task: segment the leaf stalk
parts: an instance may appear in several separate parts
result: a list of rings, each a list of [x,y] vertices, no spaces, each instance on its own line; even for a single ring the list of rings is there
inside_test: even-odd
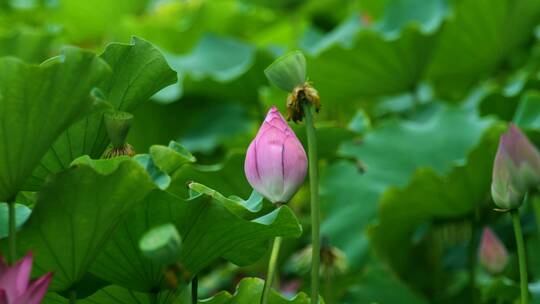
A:
[[[317,144],[316,131],[313,118],[312,106],[308,101],[303,104],[306,122],[306,127],[308,147],[308,155],[309,177],[311,204],[311,215],[312,257],[311,280],[311,304],[318,304],[319,292],[319,279],[320,257],[320,215],[319,192],[318,167],[318,159]]]

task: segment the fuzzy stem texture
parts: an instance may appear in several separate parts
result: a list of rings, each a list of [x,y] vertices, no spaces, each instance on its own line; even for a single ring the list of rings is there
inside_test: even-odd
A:
[[[269,303],[269,298],[273,280],[276,274],[277,261],[279,254],[282,238],[280,237],[275,237],[273,242],[271,254],[268,266],[267,274],[266,279],[264,284],[263,293],[261,299],[261,304],[265,304]]]
[[[519,264],[520,278],[521,300],[521,304],[528,304],[529,297],[528,286],[528,277],[526,259],[526,255],[523,236],[521,226],[521,222],[519,213],[518,209],[511,209],[511,214],[515,235],[516,242],[517,246],[518,260]]]
[[[16,200],[12,199],[8,202],[9,232],[9,237],[8,241],[9,251],[9,259],[10,263],[15,263],[16,259],[16,210],[15,201]]]
[[[311,214],[312,250],[311,286],[311,304],[318,304],[319,292],[319,279],[320,257],[320,218],[318,169],[318,158],[316,132],[313,117],[312,107],[309,103],[305,102],[303,106],[305,115],[308,146],[308,155],[309,177],[311,204]]]

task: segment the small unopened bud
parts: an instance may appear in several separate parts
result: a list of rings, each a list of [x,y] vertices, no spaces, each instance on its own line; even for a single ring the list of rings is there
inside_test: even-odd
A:
[[[129,113],[120,111],[112,111],[104,114],[104,122],[107,132],[109,138],[111,142],[111,146],[104,154],[104,158],[112,158],[125,155],[130,156],[136,155],[134,150],[132,146],[125,142],[130,129],[133,115]]]
[[[520,130],[516,126],[512,124],[507,132],[501,135],[498,150],[494,161],[491,190],[493,201],[499,208],[508,209],[516,208],[520,206],[524,196],[528,191],[537,187],[540,185],[540,154],[536,148]]]
[[[139,247],[144,255],[155,262],[162,265],[172,265],[176,263],[179,258],[182,245],[182,239],[175,226],[170,223],[153,228],[144,234],[139,243]]]
[[[489,273],[494,274],[498,274],[502,272],[506,266],[508,261],[508,254],[506,249],[503,243],[499,239],[496,235],[491,229],[486,227],[483,231],[480,246],[479,255],[479,259],[481,264]]]

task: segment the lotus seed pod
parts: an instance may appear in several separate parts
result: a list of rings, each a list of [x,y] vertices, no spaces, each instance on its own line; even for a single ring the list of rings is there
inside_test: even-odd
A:
[[[139,243],[139,247],[144,255],[155,262],[164,265],[170,265],[176,263],[179,257],[182,245],[182,239],[175,226],[170,223],[153,228],[144,234]]]

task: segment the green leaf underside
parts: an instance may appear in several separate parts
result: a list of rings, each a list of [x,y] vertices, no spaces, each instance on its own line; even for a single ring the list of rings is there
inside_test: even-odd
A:
[[[13,56],[21,59],[27,62],[34,63],[39,63],[48,58],[52,41],[54,37],[54,33],[49,31],[26,28],[22,28],[10,32],[7,34],[0,35],[0,56]]]
[[[368,267],[356,284],[354,284],[350,290],[347,300],[351,303],[387,303],[428,304],[426,300],[415,294],[410,290],[408,286],[401,281],[388,269],[378,261],[373,261]]]
[[[133,303],[142,304],[186,304],[190,303],[181,298],[177,298],[178,294],[168,291],[160,292],[156,294],[144,293],[130,290],[114,285],[110,285],[98,291],[94,294],[84,299],[77,300],[77,303],[86,304],[129,304]],[[55,293],[48,293],[44,299],[43,304],[68,304],[69,300]]]
[[[398,93],[412,90],[423,80],[430,81],[440,95],[453,100],[462,98],[474,83],[486,76],[501,64],[515,49],[528,41],[540,14],[540,4],[534,0],[515,1],[501,0],[481,0],[479,1],[453,1],[449,4],[441,1],[430,1],[429,5],[421,1],[390,1],[383,20],[372,28],[365,28],[358,22],[356,14],[329,34],[323,36],[315,43],[307,48],[311,55],[307,58],[309,69],[308,78],[318,90],[324,103],[338,103],[342,105],[363,99]],[[470,22],[473,20],[485,20],[482,22]]]
[[[422,33],[417,27],[409,26],[404,29],[398,38],[389,40],[379,33],[371,31],[361,31],[355,35],[354,47],[345,48],[336,43],[315,57],[309,56],[306,61],[309,68],[308,78],[319,92],[323,104],[338,104],[343,105],[358,101],[364,97],[372,97],[382,94],[391,94],[401,92],[413,88],[422,77],[429,60],[436,38],[436,33]]]
[[[267,241],[275,236],[298,237],[301,233],[301,227],[290,209],[284,206],[266,215],[250,221],[235,213],[236,209],[228,209],[226,205],[210,196],[202,194],[191,199],[185,200],[163,191],[156,190],[151,193],[138,208],[131,211],[124,222],[116,230],[111,240],[91,268],[93,274],[112,283],[128,288],[141,291],[147,291],[162,287],[163,274],[161,266],[153,263],[142,255],[138,246],[139,239],[150,228],[169,222],[175,224],[182,237],[182,248],[180,260],[190,276],[194,275],[219,257],[223,257],[239,265],[247,265],[259,259],[267,250]]]
[[[409,264],[410,258],[408,251],[415,244],[412,240],[415,231],[423,224],[436,219],[450,219],[471,214],[476,207],[487,204],[489,198],[492,166],[495,153],[497,148],[499,135],[504,130],[504,126],[496,125],[487,131],[481,142],[469,155],[467,163],[456,167],[446,176],[440,176],[433,170],[428,168],[416,171],[410,182],[404,189],[392,188],[383,195],[380,203],[379,222],[370,229],[370,235],[373,240],[372,244],[377,252],[386,259],[401,273],[405,273],[409,267],[415,267]],[[395,229],[397,224],[401,229]]]
[[[7,237],[9,232],[9,222],[8,217],[9,212],[7,203],[0,203],[0,239]],[[21,204],[16,204],[15,207],[16,221],[16,225],[18,228],[23,225],[31,214],[32,210],[26,206]]]
[[[72,168],[58,174],[44,185],[31,216],[18,236],[18,253],[22,254],[30,250],[34,253],[34,272],[39,274],[53,270],[55,274],[49,290],[54,291],[64,291],[76,285],[84,276],[95,259],[102,251],[113,231],[126,213],[138,206],[138,202],[155,187],[144,170],[138,163],[127,158],[93,161],[86,157],[78,160]]]
[[[477,142],[490,121],[478,118],[477,114],[468,109],[459,109],[449,108],[439,110],[429,121],[420,123],[409,121],[394,120],[382,125],[366,135],[361,144],[354,141],[343,144],[340,151],[342,155],[358,159],[367,173],[362,174],[360,169],[351,162],[339,161],[328,167],[321,179],[321,198],[323,210],[326,216],[321,228],[323,236],[329,237],[330,242],[344,250],[352,266],[357,267],[362,264],[362,259],[367,252],[368,241],[364,231],[367,226],[376,216],[378,202],[382,194],[391,186],[405,186],[415,171],[420,167],[432,167],[438,174],[448,172],[457,163],[463,161],[467,153]],[[392,162],[388,162],[388,156],[392,156]],[[452,147],[447,145],[452,141]],[[459,130],[455,129],[459,125]]]
[[[107,46],[101,58],[111,66],[113,72],[111,77],[101,81],[99,88],[106,102],[85,118],[74,124],[60,136],[42,160],[40,165],[26,184],[26,188],[33,190],[38,189],[48,175],[52,173],[56,173],[68,167],[72,160],[82,155],[89,155],[93,158],[99,158],[107,147],[109,141],[103,121],[103,116],[106,111],[113,109],[131,113],[141,103],[146,101],[154,94],[162,88],[176,81],[176,73],[171,70],[163,56],[156,47],[142,39],[134,37],[131,44],[112,43]]]
[[[78,300],[78,303],[87,304],[125,304],[129,303],[150,304],[190,304],[192,299],[188,299],[184,296],[178,294],[174,295],[170,292],[166,291],[158,293],[155,297],[151,294],[128,290],[118,286],[112,285],[98,291],[93,295],[85,299]],[[234,294],[226,292],[221,292],[211,298],[200,300],[197,303],[216,304],[250,304],[259,303],[262,293],[264,281],[257,278],[245,278],[240,281]],[[290,299],[285,298],[275,291],[272,291],[269,300],[269,304],[307,304],[311,303],[310,299],[305,293],[301,293]],[[48,293],[43,303],[46,304],[67,304],[68,300],[56,294]],[[324,304],[322,300],[319,303]]]
[[[6,57],[0,59],[0,200],[5,201],[15,195],[21,188],[38,164],[51,145],[61,133],[66,128],[90,108],[92,101],[90,97],[90,91],[110,71],[106,63],[91,53],[73,47],[69,47],[64,49],[61,55],[50,59],[40,65],[29,65],[17,59]]]
[[[229,39],[212,35],[206,35],[200,41],[190,54],[181,56],[167,55],[168,59],[172,66],[179,72],[184,73],[194,80],[200,81],[207,77],[218,82],[228,82],[238,77],[247,71],[252,65],[254,60],[255,50],[252,46],[233,39]]]
[[[198,301],[199,304],[250,304],[259,303],[262,293],[264,282],[263,280],[256,278],[245,278],[240,281],[234,294],[232,295],[227,292],[221,292],[211,298]],[[273,289],[269,298],[269,304],[284,304],[288,303],[295,304],[306,304],[311,303],[309,296],[303,293],[298,294],[292,299],[286,299],[275,291]],[[324,304],[322,300],[319,303]]]
[[[223,193],[233,193],[237,196],[242,197],[248,197],[252,191],[251,187],[243,176],[239,178],[239,168],[243,168],[245,157],[243,153],[236,152],[229,155],[223,162],[213,165],[187,164],[173,174],[171,184],[167,190],[168,191],[182,197],[190,197],[189,190],[186,184],[190,182],[194,182],[202,184],[212,189],[217,189]]]

